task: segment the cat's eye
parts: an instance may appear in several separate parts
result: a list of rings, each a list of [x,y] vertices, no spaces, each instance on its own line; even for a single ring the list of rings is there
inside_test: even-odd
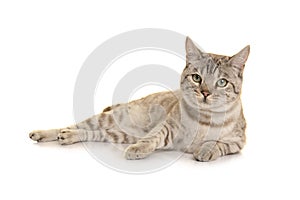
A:
[[[217,86],[220,87],[225,87],[228,83],[229,82],[225,79],[221,79],[217,81]]]
[[[201,83],[202,79],[201,79],[200,75],[197,74],[193,74],[192,77],[193,81],[197,83]]]

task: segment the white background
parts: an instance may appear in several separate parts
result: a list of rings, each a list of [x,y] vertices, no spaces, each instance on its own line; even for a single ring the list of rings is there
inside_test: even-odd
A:
[[[105,3],[100,1],[50,1],[46,3],[39,1],[12,1],[0,2],[0,76],[1,98],[0,108],[1,130],[0,199],[105,199],[109,198],[154,199],[249,199],[259,198],[299,199],[299,150],[299,86],[299,7],[296,1],[182,1],[178,4],[173,1],[110,1]],[[244,109],[248,124],[247,134],[248,142],[242,154],[226,158],[210,163],[197,163],[188,155],[162,171],[144,175],[132,175],[119,173],[100,164],[87,153],[81,144],[65,147],[54,144],[36,144],[28,139],[28,134],[32,129],[63,127],[73,122],[73,92],[75,80],[83,62],[95,48],[110,37],[129,30],[148,27],[169,29],[189,36],[209,52],[232,55],[249,43],[251,46],[251,53],[245,71],[243,94]],[[99,100],[98,109],[105,107],[103,101]]]

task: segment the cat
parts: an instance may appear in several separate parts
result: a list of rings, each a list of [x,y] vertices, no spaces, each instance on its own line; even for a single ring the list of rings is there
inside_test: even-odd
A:
[[[135,100],[128,103],[114,105],[106,108],[102,112],[74,125],[62,129],[40,130],[30,132],[29,137],[33,140],[39,142],[56,141],[64,145],[83,141],[106,142],[130,144],[125,150],[125,158],[132,160],[145,158],[156,150],[178,150],[192,154],[197,161],[211,161],[223,156],[240,152],[246,141],[245,131],[246,125],[241,102],[241,93],[244,67],[250,52],[249,45],[233,56],[218,55],[201,51],[188,36],[185,41],[186,57],[186,65],[182,73],[180,83],[180,89],[175,91],[169,91],[152,94],[141,99]]]

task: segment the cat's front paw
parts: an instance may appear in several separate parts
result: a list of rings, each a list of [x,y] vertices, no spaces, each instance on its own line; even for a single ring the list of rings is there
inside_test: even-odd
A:
[[[79,142],[81,141],[80,139],[78,130],[68,129],[62,129],[58,135],[57,137],[58,141],[61,145],[67,145]]]
[[[200,149],[193,154],[195,159],[198,161],[202,162],[206,162],[215,160],[221,156],[221,153],[217,145],[217,142],[213,141],[209,142],[207,142],[201,145]]]
[[[129,160],[133,160],[142,159],[148,156],[151,152],[149,152],[148,153],[147,148],[145,144],[134,144],[129,146],[128,146],[125,151],[125,158]]]

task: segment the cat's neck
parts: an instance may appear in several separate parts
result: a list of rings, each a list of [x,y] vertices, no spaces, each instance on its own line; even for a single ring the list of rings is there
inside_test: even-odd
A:
[[[196,107],[192,107],[183,99],[185,98],[181,98],[180,105],[181,105],[182,113],[184,113],[194,120],[198,120],[204,116],[211,118],[218,118],[227,117],[235,115],[238,117],[240,113],[242,108],[241,101],[242,100],[238,99],[232,102],[230,102],[218,107],[201,107],[201,106],[194,108]]]

